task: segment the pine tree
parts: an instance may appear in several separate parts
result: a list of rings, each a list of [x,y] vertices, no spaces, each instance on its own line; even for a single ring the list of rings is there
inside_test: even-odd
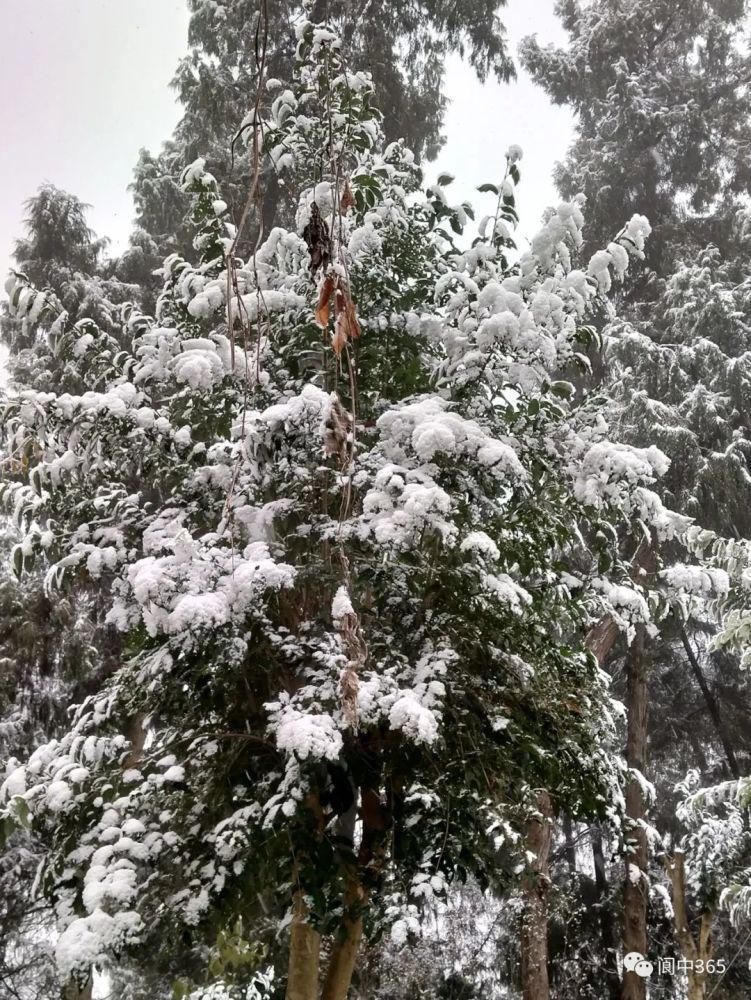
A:
[[[727,221],[751,185],[744,126],[749,114],[751,62],[748,54],[746,8],[743,0],[691,0],[678,6],[670,0],[599,0],[586,4],[576,0],[560,0],[556,9],[570,40],[566,49],[540,46],[535,38],[526,39],[521,48],[522,63],[556,103],[569,105],[577,114],[577,135],[564,163],[557,167],[556,182],[564,198],[582,191],[588,199],[590,247],[604,244],[613,221],[639,211],[649,218],[653,228],[647,260],[660,277],[670,273],[680,252],[691,246],[695,252],[720,239]]]
[[[634,445],[656,444],[672,461],[660,484],[660,495],[668,507],[695,517],[699,525],[732,537],[748,535],[749,466],[745,411],[747,331],[744,250],[747,224],[742,206],[750,186],[741,125],[748,113],[747,4],[694,2],[680,6],[636,0],[602,0],[591,4],[562,2],[557,9],[571,41],[567,49],[542,48],[534,39],[523,43],[522,61],[556,102],[568,104],[577,111],[577,135],[555,178],[563,195],[577,189],[587,193],[592,239],[601,240],[615,212],[643,210],[654,228],[647,252],[648,269],[620,295],[621,319],[606,326],[605,380],[617,437]],[[684,777],[687,763],[701,770],[707,785],[739,770],[738,758],[748,752],[748,733],[731,725],[739,696],[747,704],[736,658],[709,652],[712,633],[718,630],[706,600],[723,596],[723,580],[685,569],[680,563],[662,573],[673,609],[650,642],[648,675],[641,671],[641,702],[646,695],[654,720],[648,727],[657,790],[651,818],[654,842],[676,831],[674,785]],[[640,919],[650,918],[653,939],[662,934],[663,911],[641,892]],[[687,705],[694,706],[689,742],[668,734],[682,731]],[[655,892],[666,882],[654,861],[649,874]],[[628,986],[643,996],[644,984],[632,976]],[[685,676],[676,680],[677,664]]]

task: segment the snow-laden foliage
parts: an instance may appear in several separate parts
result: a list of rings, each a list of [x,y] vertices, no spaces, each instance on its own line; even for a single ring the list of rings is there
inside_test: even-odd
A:
[[[686,887],[692,903],[700,912],[713,911],[720,902],[730,911],[731,919],[735,922],[747,921],[750,913],[751,891],[741,884],[751,861],[751,837],[744,814],[748,804],[748,795],[736,781],[712,788],[700,788],[700,774],[692,770],[675,790],[682,796],[675,813],[686,831],[678,846],[686,855]]]
[[[119,343],[92,326],[67,326],[50,301],[19,275],[10,286],[11,303],[63,358],[77,358],[81,393],[22,391],[5,401],[2,435],[22,468],[3,498],[26,534],[17,551],[19,571],[43,559],[50,595],[80,576],[102,582],[112,597],[107,621],[123,635],[128,655],[108,684],[79,707],[69,732],[8,765],[1,798],[9,815],[28,812],[48,851],[40,885],[53,901],[61,931],[56,954],[62,975],[78,974],[158,938],[180,954],[218,936],[242,914],[268,943],[271,914],[284,915],[294,891],[303,894],[310,921],[325,933],[341,926],[343,881],[354,877],[370,920],[408,938],[411,919],[458,877],[512,884],[524,869],[523,830],[533,788],[551,788],[556,807],[584,817],[620,816],[622,772],[611,750],[613,725],[606,682],[582,643],[584,628],[608,613],[628,632],[650,609],[617,553],[615,525],[639,524],[664,539],[685,528],[651,489],[668,464],[659,450],[609,444],[606,416],[596,399],[577,402],[560,371],[581,362],[593,331],[585,324],[596,300],[642,248],[649,224],[637,217],[584,269],[571,268],[584,220],[581,198],[550,211],[529,252],[510,263],[520,151],[511,147],[494,214],[468,249],[457,250],[443,224],[461,233],[471,209],[450,203],[445,176],[423,196],[415,160],[400,142],[383,147],[368,76],[345,69],[334,34],[311,24],[300,28],[298,81],[279,93],[264,129],[264,148],[283,176],[308,178],[299,200],[298,231],[271,230],[248,261],[238,260],[222,194],[199,158],[182,175],[195,210],[197,262],[167,257],[155,319],[124,306]]]
[[[619,412],[623,439],[635,444],[650,439],[671,458],[671,468],[661,484],[663,498],[669,506],[695,517],[703,527],[747,537],[751,531],[751,477],[748,471],[750,449],[746,424],[747,401],[751,390],[749,324],[751,303],[746,263],[748,248],[748,213],[739,213],[731,231],[732,248],[723,256],[716,247],[709,247],[692,262],[682,265],[668,281],[665,293],[649,320],[613,323],[609,329],[607,356],[612,383],[611,394]]]
[[[749,173],[743,124],[749,115],[748,9],[742,0],[685,0],[679,5],[670,0],[562,0],[555,6],[568,39],[566,46],[542,45],[536,37],[523,39],[521,61],[556,104],[568,104],[577,115],[576,137],[564,161],[556,167],[556,183],[565,197],[581,191],[593,202],[589,238],[601,242],[611,233],[612,220],[638,211],[647,215],[655,229],[647,260],[666,277],[686,241],[699,248],[713,239],[717,228],[706,216],[723,214],[749,190]],[[637,295],[642,303],[653,295]]]
[[[747,672],[751,667],[751,545],[747,539],[724,538],[709,530],[694,526],[685,533],[684,538],[688,546],[702,562],[715,582],[715,591],[709,603],[709,609],[719,622],[719,628],[712,641],[713,648],[723,649],[738,655],[741,668]]]
[[[468,61],[481,81],[492,75],[502,82],[514,77],[514,67],[503,22],[504,2],[481,0],[455,7],[440,0],[426,0],[418,7],[395,3],[386,14],[378,5],[363,3],[354,5],[344,0],[286,0],[261,7],[256,0],[189,0],[188,51],[178,64],[172,83],[181,107],[181,117],[172,135],[155,154],[141,149],[132,184],[138,228],[120,265],[125,281],[140,274],[147,283],[157,246],[164,256],[175,249],[190,254],[192,234],[188,197],[179,184],[184,166],[200,155],[218,180],[232,217],[240,218],[253,170],[247,158],[241,156],[238,130],[258,87],[258,56],[263,48],[267,80],[258,98],[263,108],[278,98],[292,72],[296,45],[295,30],[303,20],[326,21],[346,41],[350,62],[371,67],[376,105],[382,112],[386,140],[404,139],[419,159],[433,158],[445,140],[441,130],[447,104],[445,66],[450,53]],[[264,164],[263,217],[268,230],[273,221],[293,219],[297,189],[278,177],[269,161]]]

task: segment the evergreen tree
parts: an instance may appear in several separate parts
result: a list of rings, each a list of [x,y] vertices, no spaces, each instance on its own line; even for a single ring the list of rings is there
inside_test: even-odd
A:
[[[724,223],[751,188],[745,127],[749,115],[751,64],[748,48],[747,5],[741,0],[691,0],[678,6],[670,0],[596,0],[592,3],[559,0],[556,10],[570,39],[565,49],[540,45],[535,38],[526,38],[521,48],[522,63],[556,103],[569,105],[577,114],[576,137],[565,161],[556,168],[556,183],[565,198],[582,191],[588,199],[590,247],[604,244],[614,218],[626,218],[636,210],[649,217],[653,230],[647,259],[659,277],[668,275],[685,246],[699,251],[710,242],[718,243],[726,229]]]
[[[119,330],[119,302],[137,290],[113,277],[113,265],[102,256],[107,241],[96,237],[86,224],[86,206],[74,196],[46,184],[27,202],[26,234],[15,246],[16,271],[9,280],[10,301],[0,314],[0,329],[7,348],[11,398],[19,386],[58,393],[96,387],[85,355],[96,336],[115,353],[118,344],[101,329]],[[4,520],[3,559],[13,570],[3,572],[0,590],[0,754],[4,761],[26,757],[35,746],[68,730],[70,708],[95,691],[116,667],[120,644],[112,630],[103,629],[101,610],[105,596],[83,586],[54,597],[44,585],[43,574],[33,568],[33,554],[18,534],[22,527]],[[52,911],[31,893],[41,856],[39,844],[26,830],[19,830],[7,841],[0,857],[0,885],[4,902],[1,976],[9,995],[43,997],[56,995],[50,935],[54,923]],[[22,446],[4,450],[2,492],[28,475],[29,455]],[[43,331],[36,322],[42,309],[54,309],[58,319],[52,328]],[[52,541],[51,531],[36,533],[42,549]],[[65,349],[74,335],[79,350]]]
[[[8,767],[2,795],[8,820],[30,818],[47,851],[41,883],[62,929],[55,953],[62,976],[87,981],[93,966],[116,966],[135,948],[163,960],[164,990],[177,974],[265,992],[256,969],[267,966],[273,995],[302,1000],[319,996],[319,964],[325,1000],[346,998],[364,933],[404,944],[420,929],[419,910],[471,875],[482,886],[522,888],[532,957],[546,961],[541,851],[530,866],[531,831],[550,822],[546,810],[617,824],[623,805],[608,691],[582,633],[604,614],[630,635],[650,619],[649,607],[616,548],[614,526],[637,522],[663,541],[686,528],[649,488],[667,466],[661,451],[610,444],[599,399],[577,400],[555,373],[578,359],[593,332],[583,325],[610,273],[624,274],[630,250],[640,256],[648,225],[636,216],[586,272],[570,267],[583,222],[579,201],[561,204],[516,264],[509,256],[520,150],[511,146],[494,216],[468,250],[458,251],[444,225],[461,233],[469,208],[447,200],[448,177],[419,197],[420,171],[402,143],[382,144],[368,77],[345,69],[335,33],[310,22],[300,29],[300,75],[265,123],[266,148],[280,170],[309,177],[298,202],[297,232],[274,228],[244,262],[215,179],[200,158],[183,175],[197,225],[197,265],[175,254],[165,260],[156,320],[125,307],[120,351],[113,352],[108,334],[74,326],[58,353],[83,359],[88,386],[82,393],[23,391],[5,404],[5,443],[28,467],[28,480],[10,485],[6,497],[25,528],[23,559],[44,559],[51,589],[81,577],[111,582],[107,621],[122,631],[128,655],[109,682],[81,705],[69,732]],[[58,323],[57,303],[18,276],[10,289],[12,311],[44,331]]]
[[[68,730],[68,706],[83,699],[91,690],[91,678],[100,658],[94,644],[88,609],[68,597],[51,599],[43,589],[38,574],[29,573],[20,580],[10,567],[24,558],[17,533],[9,528],[1,539],[3,562],[0,577],[0,758],[5,762],[27,757],[37,745]],[[26,828],[25,814],[21,814],[22,824],[6,831],[9,835],[0,854],[0,995],[31,1000],[57,995],[52,942],[54,914],[44,900],[33,897],[32,888],[42,854],[38,841]]]
[[[602,0],[589,4],[566,0],[557,9],[570,40],[567,49],[543,48],[532,38],[522,45],[522,61],[556,102],[569,104],[577,113],[576,139],[555,177],[563,195],[579,189],[587,193],[592,239],[601,240],[615,211],[644,210],[654,229],[646,257],[650,268],[621,294],[621,319],[605,326],[605,370],[600,374],[612,401],[612,416],[618,439],[637,445],[656,444],[672,461],[660,484],[660,496],[671,508],[696,518],[698,525],[731,537],[748,535],[750,469],[747,430],[746,218],[742,206],[750,188],[743,125],[747,117],[749,73],[747,4],[739,2],[644,3],[639,0]],[[724,598],[728,579],[689,571],[680,562],[662,572],[673,609],[640,657],[610,658],[617,679],[622,666],[631,681],[638,662],[638,686],[627,685],[631,712],[638,716],[649,702],[652,721],[641,733],[642,752],[649,737],[656,791],[651,819],[653,844],[679,834],[674,786],[683,779],[688,765],[701,771],[705,784],[738,773],[750,750],[747,727],[733,724],[736,707],[743,712],[749,698],[735,656],[711,651],[711,636],[719,628],[712,616],[712,598]],[[650,919],[650,940],[671,942],[659,891],[671,888],[655,859],[649,865],[654,900],[625,881],[625,895],[639,895],[640,920]],[[643,996],[646,983],[626,975],[623,996]],[[630,693],[638,688],[640,697],[631,703]],[[732,934],[725,924],[715,934]],[[667,551],[666,564],[678,556]]]
[[[81,389],[84,382],[79,374],[79,361],[98,330],[117,331],[119,327],[119,306],[139,292],[138,287],[121,281],[115,274],[116,264],[102,256],[108,241],[96,236],[87,225],[85,215],[87,206],[74,196],[45,183],[26,203],[26,236],[16,242],[14,253],[16,270],[5,285],[11,299],[9,308],[4,305],[0,314],[0,334],[9,351],[8,360],[10,380],[22,385],[58,391]],[[66,365],[60,363],[59,344],[74,327],[79,332],[79,355]],[[57,326],[46,335],[41,335],[37,324],[38,314],[46,303],[54,303],[58,317]],[[44,296],[35,298],[36,307],[32,310],[29,289],[30,284],[44,292]],[[88,329],[88,339],[80,337]]]
[[[253,160],[243,153],[242,137],[247,135],[252,120],[251,95],[257,94],[261,71],[270,89],[258,95],[258,113],[272,102],[284,103],[284,94],[273,82],[290,77],[297,43],[296,33],[308,10],[312,22],[330,21],[344,41],[353,62],[370,70],[386,140],[403,139],[418,157],[433,158],[442,144],[441,127],[447,101],[443,93],[444,63],[447,53],[466,55],[481,80],[492,74],[507,82],[514,74],[498,12],[506,0],[477,0],[459,5],[441,0],[392,4],[386,8],[372,3],[352,4],[340,0],[271,4],[260,8],[257,0],[189,0],[192,13],[189,28],[189,53],[180,61],[173,83],[185,113],[158,156],[142,149],[132,186],[139,228],[153,238],[163,255],[173,251],[189,254],[192,237],[189,201],[179,182],[184,169],[200,155],[219,183],[236,225],[241,217],[254,174]],[[290,223],[294,208],[283,179],[279,185],[273,164],[265,163],[264,219],[267,233],[275,222]]]

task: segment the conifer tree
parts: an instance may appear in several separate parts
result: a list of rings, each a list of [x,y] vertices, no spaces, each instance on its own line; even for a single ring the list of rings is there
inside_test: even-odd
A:
[[[16,271],[9,279],[10,300],[0,313],[0,330],[6,346],[10,396],[21,387],[61,393],[83,389],[87,384],[83,355],[102,328],[118,331],[118,304],[137,290],[119,281],[103,254],[107,241],[96,237],[85,221],[86,206],[75,197],[46,183],[27,203],[26,235],[15,244]],[[83,587],[53,597],[44,586],[43,574],[32,568],[32,554],[19,535],[18,526],[5,521],[0,547],[5,568],[0,589],[2,628],[0,632],[0,752],[3,760],[27,755],[36,746],[67,731],[69,709],[97,689],[118,664],[119,644],[113,630],[103,628],[101,609],[105,596]],[[10,995],[42,997],[49,994],[54,981],[50,937],[53,915],[40,899],[33,899],[32,888],[40,858],[39,842],[23,828],[9,838],[0,857],[3,899],[7,902],[2,919],[4,936],[0,952],[6,958],[0,976]],[[28,457],[19,449],[4,449],[2,487],[28,472]],[[35,320],[43,308],[55,308],[58,322],[44,334]],[[58,349],[73,332],[79,343],[79,351],[65,354]],[[41,290],[30,303],[30,281]],[[52,533],[44,532],[43,544],[48,544]],[[113,353],[117,343],[109,338]]]
[[[593,3],[559,0],[556,10],[569,37],[567,48],[540,45],[535,38],[526,38],[521,48],[522,63],[556,103],[569,105],[577,114],[576,136],[565,161],[557,167],[556,182],[564,197],[581,191],[587,196],[591,218],[588,234],[591,247],[604,244],[614,218],[626,218],[636,210],[648,216],[654,230],[646,259],[660,278],[668,275],[686,247],[701,250],[710,242],[718,243],[729,219],[751,185],[744,124],[749,115],[751,58],[748,54],[747,5],[741,0],[691,0],[678,6],[670,0],[597,0]]]
[[[741,2],[644,3],[639,0],[601,0],[590,5],[566,0],[557,9],[570,38],[567,49],[543,48],[532,38],[524,41],[522,61],[555,101],[577,110],[576,138],[556,177],[561,193],[584,190],[593,222],[590,234],[599,241],[614,214],[637,204],[654,228],[647,254],[648,269],[620,295],[621,319],[605,326],[605,369],[602,376],[613,404],[612,412],[618,438],[636,445],[655,443],[672,461],[660,484],[660,496],[672,508],[695,517],[699,525],[730,537],[748,535],[749,461],[744,399],[748,395],[745,244],[747,224],[742,206],[750,187],[742,122],[747,118],[749,64],[747,5]],[[677,832],[674,785],[684,777],[688,760],[709,783],[738,772],[748,752],[748,732],[731,724],[736,706],[749,703],[735,656],[710,652],[718,623],[712,619],[712,598],[724,598],[728,581],[687,570],[680,563],[664,571],[673,609],[651,641],[649,673],[640,670],[640,702],[653,701],[650,743],[656,756],[657,804],[653,842]],[[645,879],[638,908],[642,922],[649,912],[654,936],[661,933],[662,906],[648,901]],[[681,732],[687,704],[695,705],[690,743],[669,734]],[[646,984],[626,975],[628,996],[642,996]],[[665,877],[653,861],[650,876],[655,891],[665,885]],[[682,666],[686,682],[675,682],[676,665]]]

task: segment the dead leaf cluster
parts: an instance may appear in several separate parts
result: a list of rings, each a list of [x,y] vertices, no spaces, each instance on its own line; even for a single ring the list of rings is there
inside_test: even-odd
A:
[[[323,330],[329,326],[333,304],[334,328],[331,339],[332,348],[339,358],[347,344],[360,337],[361,331],[354,303],[339,274],[330,271],[324,277],[321,283],[315,313],[315,321]]]

